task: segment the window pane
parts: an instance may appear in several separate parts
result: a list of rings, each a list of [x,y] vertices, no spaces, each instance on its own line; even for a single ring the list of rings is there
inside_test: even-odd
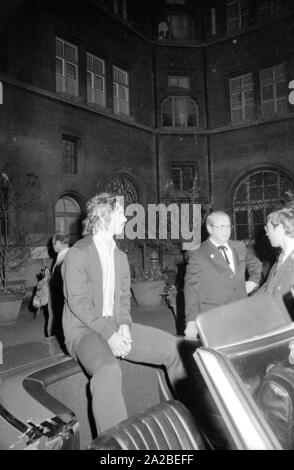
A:
[[[55,42],[56,50],[56,55],[62,58],[63,56],[63,42],[57,38],[56,38]]]
[[[89,54],[87,52],[86,56],[87,60],[87,70],[93,71],[93,57]]]
[[[285,82],[281,82],[276,84],[276,94],[277,98],[281,98],[286,96],[286,84]]]
[[[102,75],[104,74],[104,65],[103,61],[102,61],[98,59],[94,58],[93,63],[93,69],[94,73],[96,73]]]
[[[69,63],[66,63],[66,74],[67,78],[74,80],[76,80],[76,66],[73,65]]]
[[[103,92],[104,88],[104,82],[103,78],[99,77],[96,75],[95,74],[94,83],[95,89],[99,90]]]
[[[268,101],[273,99],[273,86],[271,85],[266,85],[268,86],[263,86],[261,90],[261,95],[262,101]]]
[[[76,48],[73,46],[67,43],[64,43],[64,56],[67,60],[74,61],[72,62],[76,61]]]
[[[92,74],[89,72],[87,72],[87,85],[88,87],[92,87],[93,86],[92,79]]]
[[[272,80],[273,76],[273,69],[271,68],[266,68],[268,69],[264,69],[260,72],[261,80]]]
[[[283,114],[287,112],[287,99],[282,99],[277,102],[277,113],[279,114]]]
[[[62,60],[57,58],[56,59],[56,73],[59,73],[61,76],[63,73]]]

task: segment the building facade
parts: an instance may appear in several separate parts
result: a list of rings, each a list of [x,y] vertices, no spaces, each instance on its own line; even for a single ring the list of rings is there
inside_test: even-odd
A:
[[[126,202],[153,203],[192,200],[228,211],[232,216],[235,237],[253,241],[264,224],[266,212],[286,198],[285,192],[292,189],[294,180],[293,151],[293,107],[289,102],[289,82],[294,78],[293,43],[294,12],[291,1],[283,0],[119,0],[64,0],[46,2],[22,0],[2,0],[0,26],[0,79],[2,86],[0,130],[1,161],[8,162],[17,181],[21,181],[25,174],[35,172],[38,176],[37,197],[24,216],[31,246],[44,245],[55,230],[80,236],[80,223],[87,199],[98,190],[110,189],[125,195]]]

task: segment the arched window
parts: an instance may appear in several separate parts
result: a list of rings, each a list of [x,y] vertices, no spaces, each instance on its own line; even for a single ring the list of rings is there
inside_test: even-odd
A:
[[[289,198],[286,193],[289,190],[293,190],[293,184],[289,179],[282,175],[277,171],[266,169],[260,169],[251,173],[241,180],[234,193],[233,200],[233,219],[236,239],[241,240],[253,240],[264,226],[266,221],[266,217],[268,213],[286,202]]]
[[[164,100],[162,104],[162,127],[198,127],[198,107],[195,101],[188,97],[172,96]]]
[[[106,187],[106,191],[114,193],[118,195],[124,196],[124,202],[125,206],[134,203],[138,203],[138,195],[135,187],[133,183],[130,178],[126,175],[121,173],[117,173],[109,178]]]
[[[60,232],[63,234],[71,235],[71,241],[77,240],[81,235],[81,210],[80,206],[77,201],[70,196],[66,195],[61,198],[56,202],[55,209],[55,228],[56,232]]]

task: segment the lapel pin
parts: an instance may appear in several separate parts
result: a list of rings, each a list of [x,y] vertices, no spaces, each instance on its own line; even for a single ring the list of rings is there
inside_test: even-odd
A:
[[[210,257],[212,259],[215,257],[214,254],[211,254]]]

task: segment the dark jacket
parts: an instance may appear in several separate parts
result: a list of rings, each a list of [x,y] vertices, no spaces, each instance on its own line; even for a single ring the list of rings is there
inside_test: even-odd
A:
[[[131,324],[130,307],[130,273],[128,260],[126,255],[116,247],[114,252],[115,260],[115,293],[114,316],[106,318],[102,317],[103,309],[103,291],[102,268],[98,252],[94,243],[93,239],[89,236],[77,242],[73,247],[69,249],[66,255],[62,266],[65,302],[63,314],[63,327],[66,343],[69,353],[75,357],[75,350],[77,343],[81,336],[91,329],[103,337],[108,340],[121,324]]]
[[[213,308],[222,305],[238,300],[247,296],[245,286],[245,270],[248,269],[249,280],[259,283],[261,275],[262,264],[256,257],[247,250],[246,245],[242,242],[229,240],[228,243],[233,252],[235,268],[235,273],[233,272],[216,246],[208,239],[196,250],[190,253],[186,271],[184,291],[185,297],[185,307],[186,321],[193,321],[199,313]]]

